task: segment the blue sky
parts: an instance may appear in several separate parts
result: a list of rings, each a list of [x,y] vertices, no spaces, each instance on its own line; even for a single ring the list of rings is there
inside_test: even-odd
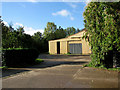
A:
[[[69,2],[5,2],[3,3],[2,4],[2,18],[6,25],[12,22],[13,26],[13,27],[24,26],[25,32],[31,35],[36,32],[39,31],[43,33],[44,29],[46,26],[47,22],[53,22],[58,26],[60,26],[64,28],[70,27],[74,26],[73,27],[77,28],[82,29],[84,28],[83,15],[84,9],[86,5],[86,3],[84,2],[75,3],[71,2],[67,3]]]

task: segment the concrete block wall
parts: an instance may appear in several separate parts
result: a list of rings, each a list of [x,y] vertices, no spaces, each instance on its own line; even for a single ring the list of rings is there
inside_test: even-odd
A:
[[[61,41],[60,44],[60,54],[67,54],[68,50],[68,42],[66,41]]]
[[[52,54],[57,54],[57,42],[53,42],[49,41],[49,53]]]

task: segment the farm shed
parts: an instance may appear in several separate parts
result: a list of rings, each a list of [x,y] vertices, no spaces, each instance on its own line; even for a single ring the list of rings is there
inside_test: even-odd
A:
[[[90,54],[91,53],[91,49],[88,42],[83,39],[82,38],[83,34],[87,31],[84,29],[79,32],[70,36],[69,36],[66,38],[55,40],[50,40],[49,43],[49,53],[52,54],[65,54],[69,53],[74,54]]]

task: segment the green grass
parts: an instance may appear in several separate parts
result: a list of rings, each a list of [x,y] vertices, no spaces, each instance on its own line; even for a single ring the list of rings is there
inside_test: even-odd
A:
[[[88,64],[84,64],[83,67],[90,67],[103,69],[107,70],[116,71],[120,71],[120,67],[118,68],[107,68],[103,66],[99,66],[99,67],[92,66]]]
[[[35,60],[35,63],[39,63],[43,62],[43,60],[38,58]]]
[[[0,69],[4,69],[8,67],[7,66],[4,66],[0,67]]]
[[[30,48],[4,48],[0,49],[1,50],[20,50],[25,49],[23,50],[27,49],[26,50]]]
[[[110,68],[107,70],[119,71],[120,71],[120,67],[118,68]]]

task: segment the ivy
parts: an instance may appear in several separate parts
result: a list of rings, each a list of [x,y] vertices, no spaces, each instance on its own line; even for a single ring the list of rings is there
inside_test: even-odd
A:
[[[84,18],[85,28],[87,29],[87,33],[85,34],[84,34],[83,38],[87,39],[88,35],[89,37],[89,43],[91,47],[92,55],[91,53],[92,62],[90,64],[94,66],[100,66],[98,65],[107,66],[105,65],[106,63],[104,62],[109,62],[110,64],[110,60],[108,60],[109,56],[111,56],[110,58],[115,56],[117,55],[112,54],[112,52],[120,52],[120,6],[120,2],[90,2],[85,8],[85,10],[83,14]],[[119,60],[120,62],[120,59]],[[108,66],[109,68],[109,65]]]

